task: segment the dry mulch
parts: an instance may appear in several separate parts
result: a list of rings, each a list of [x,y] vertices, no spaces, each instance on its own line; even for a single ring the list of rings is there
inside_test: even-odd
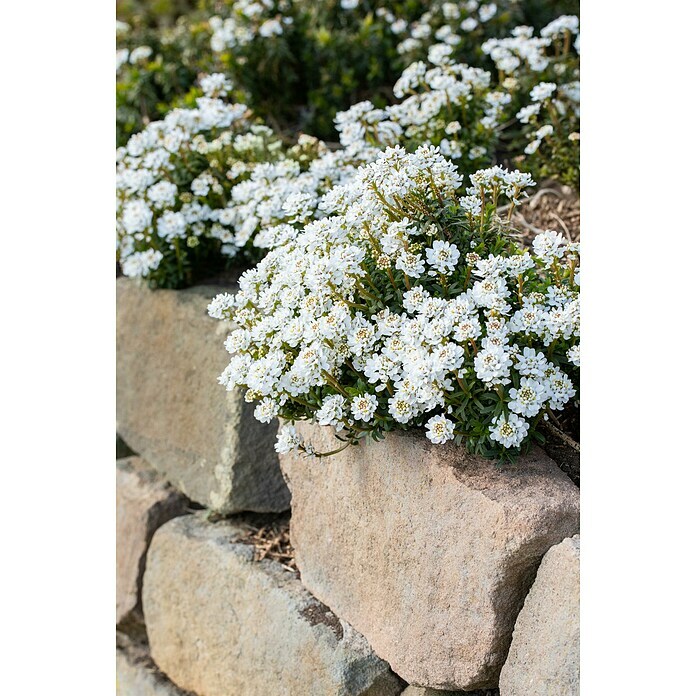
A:
[[[548,229],[553,229],[561,233],[570,241],[577,242],[580,238],[580,198],[576,191],[570,187],[553,181],[546,181],[541,184],[536,192],[520,206],[516,210],[512,218],[512,226],[522,232],[521,241],[529,247],[534,236]]]
[[[235,539],[235,543],[244,543],[254,547],[254,561],[260,561],[266,558],[279,562],[284,569],[299,575],[295,561],[293,548],[290,542],[289,529],[289,515],[285,514],[277,518],[269,520],[267,515],[263,516],[245,515],[238,523],[245,533],[244,535]]]

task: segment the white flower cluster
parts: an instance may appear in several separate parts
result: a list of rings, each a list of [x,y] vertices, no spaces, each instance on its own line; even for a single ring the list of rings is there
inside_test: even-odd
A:
[[[361,102],[336,116],[336,125],[343,148],[334,152],[307,136],[300,136],[299,146],[305,141],[317,143],[317,157],[304,168],[295,159],[281,158],[269,162],[235,163],[228,172],[227,179],[244,178],[231,186],[225,202],[209,201],[201,211],[212,225],[208,233],[224,242],[223,252],[232,255],[247,244],[262,249],[271,249],[288,241],[309,221],[321,218],[330,212],[321,198],[333,187],[349,184],[360,165],[374,162],[386,147],[402,143],[413,146],[423,143],[435,143],[448,157],[459,158],[470,123],[464,131],[458,122],[445,120],[449,111],[479,115],[483,127],[493,132],[498,105],[488,89],[490,75],[482,70],[446,62],[428,69],[424,63],[415,64],[406,70],[395,87],[396,95],[407,98],[395,106],[378,109],[369,101]],[[202,77],[201,86],[211,94],[223,97],[232,87],[220,75]],[[468,145],[467,160],[484,158],[489,150],[480,137]],[[192,182],[192,194],[206,196],[209,190],[209,177],[205,173]],[[234,140],[237,150],[250,134],[239,134]],[[178,205],[178,196],[174,194],[170,203]],[[147,275],[147,270],[140,264],[139,269]]]
[[[374,147],[382,149],[400,144],[413,149],[421,144],[432,144],[440,147],[441,152],[450,159],[481,160],[492,154],[497,129],[505,114],[505,106],[511,102],[510,94],[490,89],[491,75],[487,71],[452,62],[445,51],[431,52],[429,65],[421,61],[415,62],[406,69],[394,86],[394,95],[402,101],[382,109],[377,108],[369,101],[363,101],[336,116],[336,125],[343,147],[363,148],[372,146],[373,151],[362,154],[364,159],[375,159]]]
[[[549,52],[555,41],[575,36],[579,37],[579,20],[577,16],[564,15],[554,20],[541,30],[539,37],[535,37],[533,27],[519,26],[512,30],[512,36],[505,38],[491,38],[482,44],[482,51],[493,59],[498,70],[508,75],[516,75],[520,69],[529,70],[533,72],[542,72],[550,65],[551,59]]]
[[[467,0],[463,2],[445,2],[435,0],[417,20],[409,24],[402,19],[397,19],[390,11],[382,11],[385,20],[389,22],[391,31],[398,36],[405,36],[396,48],[399,53],[412,58],[422,55],[425,50],[439,52],[442,46],[457,48],[467,35],[473,32],[483,32],[485,25],[491,22],[500,13],[499,4],[506,10],[509,2],[492,3],[480,2],[476,0]]]
[[[129,63],[133,65],[141,64],[147,61],[152,55],[153,51],[151,47],[143,45],[133,48],[130,52],[127,48],[117,49],[116,52],[116,73],[120,70],[122,66]]]
[[[224,194],[218,178],[210,172],[209,159],[226,150],[244,150],[250,137],[264,141],[270,136],[270,130],[250,124],[248,108],[244,105],[227,103],[211,94],[224,95],[230,86],[222,75],[203,77],[201,84],[208,94],[198,99],[196,109],[174,109],[163,120],[150,123],[143,131],[132,136],[126,146],[117,150],[117,233],[119,257],[124,274],[128,276],[146,276],[157,268],[168,251],[180,252],[179,244],[195,247],[202,237],[218,238],[223,242],[223,253],[234,255],[242,243],[219,222],[219,214],[212,202]]]
[[[243,274],[237,295],[221,294],[208,306],[211,317],[233,320],[235,327],[224,344],[232,356],[219,381],[228,388],[245,387],[248,399],[259,401],[255,414],[259,420],[309,418],[357,437],[386,427],[425,427],[430,441],[440,444],[459,436],[471,447],[518,449],[545,412],[562,409],[577,392],[565,365],[576,365],[579,330],[579,292],[574,280],[580,252],[551,230],[536,238],[531,252],[503,245],[497,254],[479,255],[488,247],[476,235],[501,194],[517,201],[523,188],[533,184],[528,175],[496,167],[473,174],[462,209],[454,201],[463,180],[455,165],[432,146],[422,145],[411,155],[399,147],[387,149],[376,162],[361,167],[349,184],[336,187],[322,198],[321,208],[335,214],[308,223],[300,234],[268,254],[255,268]],[[300,446],[310,451],[291,425],[280,430],[277,448],[281,453]],[[476,218],[471,200],[478,196],[480,216]]]
[[[287,27],[293,24],[293,17],[289,12],[293,4],[288,0],[237,0],[230,6],[230,14],[224,19],[218,16],[210,17],[209,24],[212,31],[211,42],[212,50],[219,53],[228,49],[248,45],[258,37],[265,39],[281,36]]]
[[[218,220],[235,231],[235,243],[241,247],[251,239],[253,246],[263,249],[271,249],[288,241],[307,223],[326,214],[320,207],[322,198],[333,186],[348,183],[357,170],[359,164],[376,159],[378,152],[372,148],[369,152],[364,146],[336,151],[330,151],[316,139],[301,136],[298,144],[302,146],[305,141],[316,146],[319,156],[304,170],[295,159],[281,159],[275,162],[258,162],[250,170],[249,178],[236,184],[231,188],[227,205],[217,212]]]
[[[514,29],[511,37],[500,39],[490,39],[482,45],[482,50],[493,59],[499,71],[508,76],[507,81],[513,89],[524,86],[529,90],[524,105],[517,111],[516,118],[525,126],[528,141],[523,153],[533,156],[544,142],[553,138],[564,149],[573,151],[572,143],[579,141],[579,84],[577,68],[569,52],[571,39],[576,36],[574,47],[579,51],[579,21],[577,16],[565,15],[554,20],[541,30],[538,38],[531,27],[519,26]],[[548,80],[542,79],[547,75],[552,78]],[[577,146],[573,155],[577,158]]]

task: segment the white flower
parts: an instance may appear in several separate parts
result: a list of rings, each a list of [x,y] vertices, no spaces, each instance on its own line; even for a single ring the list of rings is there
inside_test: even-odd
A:
[[[207,309],[209,316],[215,319],[229,318],[225,315],[235,307],[235,296],[229,293],[221,293],[216,296],[209,304]]]
[[[443,415],[431,417],[425,424],[427,430],[426,435],[429,440],[435,444],[443,444],[448,441],[454,439],[454,423]]]
[[[562,35],[567,31],[573,34],[577,34],[579,31],[579,17],[572,15],[564,15],[555,19],[540,31],[541,37],[550,37],[555,38]]]
[[[175,238],[181,238],[186,236],[187,223],[185,217],[181,212],[167,211],[157,220],[157,234],[169,242]]]
[[[534,261],[529,252],[524,252],[523,254],[511,256],[506,259],[506,270],[509,275],[515,277],[524,273],[525,271],[533,269],[535,265]]]
[[[163,257],[162,252],[152,249],[141,252],[136,252],[127,257],[121,265],[124,275],[128,277],[146,277],[151,270],[156,270]]]
[[[404,251],[402,251],[399,255],[395,264],[396,268],[403,271],[408,276],[416,278],[420,277],[425,271],[425,265],[421,256]]]
[[[342,9],[347,10],[352,10],[357,8],[359,4],[359,0],[341,0],[340,5]]]
[[[442,6],[443,16],[448,20],[457,20],[460,16],[460,11],[459,7],[457,3],[449,2],[445,2]]]
[[[460,253],[457,247],[453,244],[439,240],[435,240],[431,248],[426,248],[426,257],[428,264],[434,268],[437,272],[444,274],[449,274],[453,272],[460,257]]]
[[[516,355],[516,361],[515,368],[521,375],[541,377],[543,376],[548,366],[548,362],[544,354],[535,350],[530,347],[525,347],[520,354]]]
[[[580,368],[580,345],[574,345],[568,350],[567,355],[568,358],[571,363]]]
[[[481,200],[479,196],[469,195],[471,196],[466,196],[459,199],[459,203],[462,208],[468,213],[474,216],[480,215],[482,208]]]
[[[497,275],[492,275],[473,284],[472,295],[474,299],[480,306],[488,308],[493,308],[499,305],[499,301],[504,299],[510,295],[510,291],[504,278]]]
[[[484,23],[488,21],[494,17],[497,11],[497,6],[494,2],[486,5],[482,5],[479,10],[479,17],[482,23]]]
[[[371,394],[362,394],[362,395],[354,397],[351,402],[351,410],[353,417],[357,420],[370,421],[376,412],[378,405],[377,398]]]
[[[531,117],[538,115],[540,111],[541,107],[541,103],[535,103],[526,106],[522,108],[517,112],[516,116],[520,122],[524,124],[529,123]]]
[[[139,62],[143,62],[149,58],[152,54],[152,49],[148,46],[140,46],[133,49],[130,53],[129,61],[131,64],[135,64]]]
[[[175,203],[178,190],[176,185],[167,181],[160,181],[149,187],[147,191],[147,198],[153,202],[157,208],[161,208],[165,206],[171,206]]]
[[[531,102],[542,102],[550,98],[558,86],[554,83],[544,82],[540,82],[531,89],[530,94]]]
[[[422,307],[425,300],[429,298],[429,294],[424,290],[422,286],[418,285],[405,293],[403,297],[403,305],[405,310],[412,313],[418,312]]]
[[[204,75],[200,80],[200,85],[203,92],[206,97],[223,97],[227,95],[232,88],[232,84],[226,75],[222,73],[212,73],[214,74]]]
[[[536,131],[534,135],[535,139],[541,141],[546,137],[552,134],[554,130],[553,126],[550,124],[545,124],[540,128]]]
[[[191,184],[191,190],[194,195],[203,197],[207,195],[210,189],[211,183],[210,178],[204,174],[195,179]]]
[[[277,441],[274,446],[275,451],[280,454],[287,454],[301,446],[303,442],[302,438],[297,432],[295,427],[290,424],[285,424],[279,429],[277,437]]]
[[[128,62],[129,53],[128,49],[120,49],[116,51],[116,71],[118,71],[124,64]]]
[[[254,415],[257,420],[264,423],[268,423],[278,415],[278,404],[272,399],[266,397],[259,402],[254,411]]]
[[[122,219],[125,230],[130,234],[134,234],[145,230],[152,220],[152,211],[143,199],[135,199],[127,202],[123,210],[123,214]]]
[[[327,425],[335,426],[340,424],[343,419],[346,400],[341,394],[331,395],[325,398],[320,409],[315,413],[315,419],[319,425]]]
[[[577,393],[569,377],[556,367],[547,382],[547,386],[550,394],[550,400],[549,405],[554,410],[559,410]]]
[[[389,412],[398,423],[407,423],[411,418],[414,412],[412,400],[409,398],[405,398],[402,393],[397,393],[388,400],[388,408]]]
[[[474,360],[474,367],[476,372],[477,378],[487,384],[504,384],[508,382],[509,373],[509,369],[512,364],[509,353],[502,345],[491,345],[487,349],[479,351]]]
[[[251,333],[247,330],[241,328],[234,331],[229,335],[224,344],[227,351],[232,354],[246,350],[251,343],[252,337]]]
[[[276,18],[272,18],[267,20],[263,22],[259,28],[259,35],[264,38],[269,38],[275,35],[282,35],[283,31],[282,24]]]
[[[434,44],[429,48],[428,55],[428,60],[434,65],[441,65],[446,64],[450,60],[449,58],[453,51],[452,46],[445,44]]]
[[[547,230],[540,234],[536,235],[532,243],[534,254],[541,259],[544,264],[548,266],[556,259],[561,259],[564,255],[567,242],[561,234],[553,230]]]
[[[529,425],[523,418],[513,413],[506,418],[503,413],[496,419],[490,427],[491,439],[498,442],[506,448],[516,447],[520,445],[524,439],[529,429]]]
[[[508,406],[510,410],[522,416],[533,417],[540,411],[548,397],[546,387],[542,382],[529,378],[521,378],[519,389],[510,388],[510,402]]]

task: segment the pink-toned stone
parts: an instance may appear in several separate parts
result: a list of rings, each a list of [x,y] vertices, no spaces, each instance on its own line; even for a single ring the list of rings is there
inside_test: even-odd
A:
[[[580,691],[580,538],[577,534],[552,547],[545,555],[534,582],[516,622],[510,651],[500,676],[500,696],[578,696]]]
[[[182,290],[151,290],[133,279],[117,279],[117,431],[130,448],[144,458],[182,492],[197,503],[224,514],[248,510],[260,512],[279,512],[289,508],[289,492],[281,474],[274,448],[276,426],[258,422],[253,416],[254,405],[246,402],[240,389],[228,392],[216,381],[230,359],[223,346],[228,326],[207,316],[207,305],[218,292],[234,291],[233,287],[203,286]]]
[[[304,585],[319,599],[364,635],[378,655],[390,663],[394,671],[412,685],[441,689],[470,690],[495,686],[508,651],[514,623],[543,554],[554,544],[579,530],[579,491],[548,457],[537,449],[514,465],[502,465],[467,454],[462,447],[431,445],[422,435],[391,434],[381,443],[369,442],[323,459],[308,459],[294,454],[281,457],[281,464],[292,493],[291,538]],[[321,452],[335,449],[336,443],[331,430],[303,423],[297,427]]]
[[[116,521],[117,527],[116,550],[117,555],[116,598],[116,624],[127,622],[140,607],[140,592],[147,550],[154,533],[160,526],[175,516],[186,514],[187,500],[139,457],[130,457],[116,461]]]
[[[403,684],[373,652],[365,638],[310,595],[293,572],[268,559],[254,561],[254,548],[238,541],[246,530],[232,521],[210,523],[199,513],[170,521],[155,533],[148,555],[143,592],[143,606],[151,654],[156,664],[175,684],[203,696],[393,696],[402,692]]]

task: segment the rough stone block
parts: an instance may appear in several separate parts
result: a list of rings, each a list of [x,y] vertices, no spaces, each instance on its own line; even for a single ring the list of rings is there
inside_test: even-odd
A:
[[[272,560],[253,561],[253,547],[237,541],[244,530],[231,522],[207,523],[201,514],[177,518],[158,530],[150,547],[144,581],[143,606],[152,659],[180,688],[189,689],[202,696],[229,696],[236,693],[246,696],[296,696],[300,694],[320,694],[324,696],[390,696],[400,693],[404,685],[373,652],[364,637],[311,596],[294,573]]]
[[[580,537],[576,535],[551,548],[545,555],[516,623],[509,655],[500,675],[500,696],[578,696],[580,692],[580,627],[579,623],[580,585]]]
[[[409,686],[403,691],[401,696],[499,696],[497,689],[493,690],[460,691],[440,690],[431,689],[426,687]]]
[[[159,672],[149,656],[146,647],[132,642],[121,636],[118,645],[116,655],[116,696],[196,696],[193,694],[180,690]]]
[[[191,499],[218,512],[231,513],[246,510],[261,512],[279,512],[289,508],[289,493],[283,480],[273,446],[276,428],[256,421],[253,416],[253,405],[245,402],[240,391],[227,392],[216,381],[229,359],[223,345],[228,326],[207,316],[207,304],[218,292],[234,290],[228,287],[203,286],[180,291],[168,290],[150,290],[133,279],[119,278],[117,285],[117,430],[126,443]]]
[[[410,684],[438,689],[471,690],[495,686],[509,647],[515,620],[544,553],[554,544],[579,530],[579,490],[540,449],[510,466],[468,455],[462,447],[433,445],[417,434],[392,434],[382,442],[362,444],[326,458],[310,459],[294,454],[280,457],[292,493],[293,513],[289,532],[304,585],[323,603],[365,635],[377,654],[389,662],[393,670]],[[297,428],[322,452],[337,446],[331,430],[304,423]]]
[[[187,500],[141,459],[136,456],[116,461],[116,519],[117,529],[116,550],[117,554],[116,597],[117,624],[128,622],[140,606],[140,593],[147,550],[155,530],[175,516],[186,514]]]

